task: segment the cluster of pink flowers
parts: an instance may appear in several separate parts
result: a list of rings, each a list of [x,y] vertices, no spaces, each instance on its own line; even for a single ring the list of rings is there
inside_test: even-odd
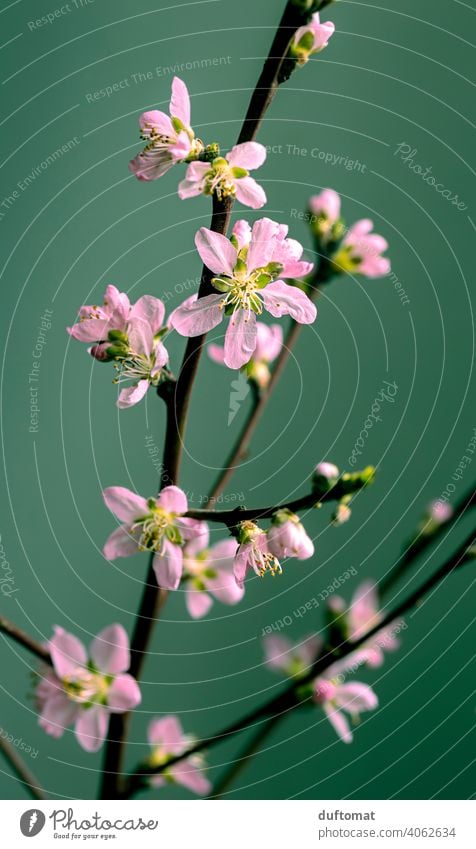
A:
[[[347,744],[353,741],[353,734],[348,718],[355,724],[362,712],[370,711],[378,708],[378,698],[370,686],[358,681],[346,681],[347,677],[364,665],[374,668],[380,666],[384,659],[384,649],[395,650],[400,645],[393,631],[390,627],[376,633],[374,637],[343,659],[332,664],[325,672],[314,679],[309,686],[309,693],[317,706],[322,708],[340,739]],[[280,634],[269,634],[264,639],[265,664],[270,668],[298,681],[308,674],[323,647],[319,637],[312,635],[295,644]],[[383,617],[378,607],[377,591],[374,582],[367,581],[358,587],[348,609],[342,599],[334,597],[330,605],[332,615],[340,620],[342,636],[352,641],[359,639],[368,631],[380,623]]]
[[[333,189],[325,189],[319,194],[311,197],[309,201],[310,219],[314,231],[319,241],[325,245],[332,244],[331,259],[332,266],[336,273],[348,272],[361,274],[366,277],[373,278],[387,275],[391,268],[389,259],[382,255],[388,247],[387,241],[381,236],[373,232],[373,222],[369,219],[359,220],[347,230],[341,218],[341,198]]]
[[[218,145],[214,144],[207,147],[196,137],[191,125],[191,109],[188,89],[183,81],[175,76],[172,83],[172,93],[168,115],[158,110],[151,110],[142,114],[139,120],[141,136],[147,143],[145,147],[129,164],[130,170],[141,181],[152,181],[161,177],[175,164],[188,163],[185,179],[179,183],[178,193],[182,200],[202,194],[209,195],[215,194],[220,200],[229,196],[235,197],[242,203],[254,209],[262,207],[266,202],[266,196],[261,186],[249,175],[249,171],[260,167],[266,159],[266,147],[256,142],[247,142],[234,146],[225,157],[219,155]]]
[[[79,321],[71,327],[67,327],[67,332],[75,339],[92,345],[88,350],[93,357],[100,361],[115,360],[119,374],[118,383],[126,382],[130,385],[120,391],[117,403],[120,408],[127,408],[139,402],[144,396],[151,385],[157,386],[163,374],[164,368],[168,362],[168,353],[161,340],[165,330],[164,326],[165,308],[161,300],[149,295],[144,295],[132,306],[126,293],[121,293],[114,285],[108,285],[105,292],[103,306],[87,305],[81,307],[79,311]]]
[[[236,604],[243,596],[243,585],[247,572],[251,569],[258,575],[282,573],[280,559],[287,558],[307,559],[313,556],[314,546],[297,515],[286,509],[278,510],[273,517],[271,526],[266,532],[251,521],[242,521],[237,528],[237,539],[228,538],[209,547],[209,529],[206,522],[186,517],[188,507],[186,494],[177,486],[166,486],[156,498],[145,498],[123,487],[109,487],[104,490],[103,495],[106,505],[121,523],[111,534],[104,545],[104,555],[108,560],[135,555],[139,550],[153,552],[153,566],[159,586],[174,591],[184,582],[187,606],[192,617],[198,618],[208,613],[213,597],[227,604]]]
[[[67,727],[74,725],[76,738],[83,749],[95,753],[102,745],[107,733],[110,714],[126,712],[136,707],[141,702],[141,694],[136,680],[126,672],[130,665],[130,654],[127,634],[122,626],[114,624],[101,631],[93,640],[88,653],[82,642],[58,626],[54,630],[54,635],[48,643],[53,669],[43,669],[36,691],[36,698],[39,711],[39,725],[52,737],[61,737]]]

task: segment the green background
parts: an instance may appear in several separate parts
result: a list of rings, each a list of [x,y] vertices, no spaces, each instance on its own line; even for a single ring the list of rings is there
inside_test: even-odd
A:
[[[327,458],[343,469],[384,380],[398,384],[394,403],[383,402],[380,422],[370,429],[361,462],[379,465],[377,484],[356,499],[351,522],[337,530],[328,524],[330,507],[305,518],[317,546],[313,560],[287,562],[282,579],[248,580],[245,601],[235,609],[216,604],[204,621],[190,621],[180,591],[172,595],[155,632],[127,756],[131,766],[147,753],[145,730],[151,715],[178,713],[187,732],[209,735],[277,692],[282,682],[263,666],[261,630],[288,615],[294,620],[284,635],[297,639],[321,629],[323,605],[299,619],[292,611],[316,597],[351,565],[359,573],[340,589],[347,600],[363,577],[380,578],[388,571],[428,503],[453,482],[456,500],[474,480],[474,456],[460,480],[453,478],[476,426],[472,404],[473,319],[469,283],[474,264],[474,226],[471,221],[470,46],[466,39],[475,15],[467,4],[402,1],[398,10],[357,2],[342,2],[325,11],[338,30],[327,49],[281,88],[262,126],[258,141],[274,147],[258,176],[268,195],[268,205],[257,214],[236,204],[233,216],[252,220],[265,214],[288,224],[312,259],[312,239],[295,212],[305,208],[308,196],[330,185],[342,194],[345,220],[370,216],[389,243],[393,269],[410,302],[403,305],[391,279],[342,278],[324,289],[315,326],[305,329],[254,440],[249,460],[233,479],[227,493],[253,506],[303,494],[314,463]],[[161,450],[165,412],[153,394],[131,411],[117,411],[111,367],[97,364],[65,332],[81,303],[100,302],[107,281],[137,297],[146,292],[164,298],[168,311],[194,290],[200,266],[192,241],[197,228],[209,224],[210,204],[206,197],[180,202],[175,190],[184,173],[178,167],[156,183],[141,184],[128,173],[127,161],[140,148],[136,120],[143,109],[167,107],[173,64],[223,57],[221,63],[181,73],[192,95],[192,122],[199,136],[229,148],[234,142],[282,8],[282,2],[215,2],[171,4],[97,0],[66,12],[38,29],[27,24],[61,5],[7,0],[1,11],[1,199],[19,193],[0,220],[2,263],[2,442],[5,482],[0,534],[17,592],[1,600],[2,611],[42,641],[58,623],[86,641],[109,622],[120,621],[130,632],[148,562],[144,555],[107,564],[100,549],[115,525],[100,496],[104,485],[125,485],[147,495],[154,493],[158,478],[145,436]],[[468,798],[474,791],[474,599],[470,566],[447,581],[408,621],[401,648],[378,670],[359,674],[377,691],[381,707],[365,717],[352,746],[342,745],[318,709],[294,713],[275,729],[263,752],[241,776],[228,798]],[[94,796],[102,756],[83,753],[70,730],[57,742],[38,730],[29,675],[36,665],[31,656],[2,637],[1,726],[39,751],[30,762],[52,798]],[[194,507],[200,504],[247,412],[248,397],[230,427],[227,423],[233,374],[204,357],[195,387],[181,481]],[[54,310],[39,374],[39,432],[29,433],[29,377],[39,321],[45,309]],[[459,210],[415,173],[394,153],[401,142],[417,149],[416,159],[468,207]],[[215,781],[243,742],[240,738],[209,752],[210,778]],[[471,529],[467,516],[433,558],[414,567],[421,578]],[[75,137],[79,142],[20,191],[17,185],[54,151]],[[2,760],[0,782],[6,799],[24,795]],[[324,163],[314,149],[361,162],[364,169]],[[128,79],[112,96],[90,103],[86,95]],[[177,368],[185,341],[177,336],[169,342],[173,367]],[[154,77],[136,85],[130,75],[149,71]],[[163,796],[185,799],[187,792],[168,787]],[[405,583],[386,603],[403,598]]]

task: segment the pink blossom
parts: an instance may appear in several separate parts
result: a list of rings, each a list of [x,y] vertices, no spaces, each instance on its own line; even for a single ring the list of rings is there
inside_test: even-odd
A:
[[[307,673],[311,665],[317,657],[321,644],[320,640],[316,636],[311,635],[300,642],[295,644],[282,635],[273,634],[264,636],[265,662],[270,669],[282,672],[288,676],[298,678]]]
[[[119,408],[129,407],[141,400],[151,385],[156,386],[163,375],[163,369],[168,361],[168,353],[160,338],[163,333],[165,307],[160,299],[147,295],[142,296],[135,304],[131,304],[126,293],[121,293],[113,284],[106,287],[103,306],[82,306],[79,311],[79,322],[67,328],[67,332],[74,338],[80,341],[93,344],[89,351],[93,357],[101,361],[114,360],[119,375],[114,382],[118,384],[126,381],[129,385],[119,393],[117,404]]]
[[[231,316],[225,336],[224,361],[229,368],[238,369],[245,365],[255,352],[257,341],[256,316],[262,314],[264,308],[276,318],[289,313],[298,323],[311,324],[316,318],[316,307],[301,289],[287,284],[280,277],[294,277],[299,269],[301,273],[308,273],[312,268],[312,264],[299,261],[303,247],[293,240],[285,238],[288,229],[264,217],[253,225],[249,244],[238,248],[223,235],[201,227],[196,235],[195,242],[199,253],[206,266],[217,276],[212,279],[212,284],[220,294],[212,294],[199,299],[194,296],[188,299],[171,314],[170,325],[184,336],[200,336],[219,324],[225,315]],[[231,238],[238,242],[234,234]]]
[[[251,569],[262,578],[268,571],[273,577],[277,574],[282,574],[282,569],[278,559],[269,549],[266,532],[261,529],[254,523],[250,521],[243,521],[238,528],[238,538],[239,546],[236,553],[234,563],[234,574],[238,586],[242,588],[247,572]]]
[[[437,525],[443,524],[452,518],[454,511],[452,507],[449,503],[437,500],[431,502],[428,508],[428,518]]]
[[[367,632],[382,621],[383,615],[379,609],[377,588],[374,582],[369,580],[364,582],[358,586],[353,596],[347,611],[342,599],[335,597],[334,601],[335,609],[342,605],[344,611],[343,616],[348,638],[352,642],[357,640]],[[399,646],[399,641],[395,634],[395,629],[391,626],[387,626],[362,645],[351,657],[355,658],[357,654],[359,662],[364,662],[370,667],[375,668],[381,666],[384,661],[384,651],[395,651]]]
[[[287,557],[294,557],[298,559],[307,559],[313,556],[314,552],[314,546],[312,541],[305,530],[297,515],[288,510],[280,510],[274,515],[272,524],[268,531],[267,536],[269,549],[278,559],[283,559]]]
[[[343,742],[352,743],[353,735],[345,713],[349,714],[354,722],[359,719],[359,714],[364,711],[375,710],[378,706],[378,699],[372,688],[365,684],[359,682],[339,683],[339,679],[317,678],[314,684],[314,699],[317,704],[322,707],[335,730]]]
[[[234,146],[225,157],[218,156],[210,162],[197,161],[191,162],[187,170],[185,179],[179,184],[178,192],[181,199],[185,199],[202,194],[209,195],[215,194],[219,200],[229,197],[236,197],[238,201],[254,209],[262,207],[266,202],[266,195],[261,186],[249,175],[249,171],[260,167],[266,159],[266,148],[259,143],[250,141]]]
[[[174,77],[172,83],[172,92],[169,110],[170,117],[163,112],[156,110],[144,112],[139,119],[141,134],[141,138],[147,141],[145,148],[129,164],[129,169],[139,179],[145,181],[154,180],[162,176],[175,164],[198,156],[203,149],[203,143],[196,139],[190,124],[190,99],[186,85],[180,78]]]
[[[54,669],[45,671],[36,689],[36,699],[40,713],[39,724],[52,737],[61,737],[66,727],[74,725],[76,737],[81,747],[87,751],[94,752],[101,747],[107,733],[110,714],[126,712],[136,707],[141,701],[141,694],[136,680],[126,672],[130,665],[129,641],[124,628],[116,623],[102,630],[91,643],[89,654],[81,641],[61,628],[55,626],[54,635],[48,645]]]
[[[193,539],[200,531],[201,522],[183,517],[188,508],[186,494],[179,488],[173,485],[164,487],[157,498],[145,498],[123,487],[110,487],[104,490],[103,495],[107,507],[122,523],[108,538],[103,549],[104,555],[109,561],[119,557],[126,557],[145,550],[154,552],[153,566],[159,586],[172,590],[178,589],[183,569],[183,547],[185,542]]]
[[[226,604],[233,605],[239,602],[244,594],[244,588],[238,587],[233,574],[233,567],[234,559],[238,545],[235,539],[231,538],[222,540],[209,547],[209,530],[206,522],[201,522],[194,539],[186,543],[183,550],[184,566],[184,581],[186,589],[186,602],[188,610],[192,618],[200,618],[206,615],[213,603],[213,597]]]
[[[320,194],[312,196],[309,200],[310,222],[314,231],[321,240],[329,241],[330,240],[334,241],[343,236],[343,224],[340,216],[341,210],[341,199],[338,193],[331,189],[324,189]]]
[[[308,61],[309,57],[325,48],[328,44],[329,39],[333,34],[335,30],[335,24],[329,21],[320,24],[319,12],[313,14],[309,24],[302,26],[296,32],[291,44],[290,53],[297,58],[299,64],[303,64]]]
[[[256,347],[250,361],[242,368],[249,379],[254,381],[260,388],[264,388],[268,385],[271,374],[268,366],[279,354],[282,348],[283,340],[283,334],[281,326],[276,324],[270,325],[257,321],[256,326],[257,331],[256,340]],[[220,364],[224,364],[224,347],[213,343],[208,346],[208,354],[213,361]]]
[[[382,255],[388,247],[388,243],[383,237],[373,232],[373,222],[369,219],[362,219],[354,224],[347,232],[338,251],[332,258],[332,264],[337,271],[344,272],[358,273],[370,278],[374,278],[386,275],[390,270],[390,260]]]
[[[177,717],[170,715],[162,718],[156,718],[151,721],[148,728],[148,741],[152,748],[152,753],[148,758],[149,765],[156,768],[163,767],[173,756],[179,756],[189,748],[193,742],[193,738],[184,735],[181,724]],[[150,784],[155,787],[163,787],[169,782],[180,784],[198,795],[207,796],[211,790],[211,784],[204,774],[205,761],[200,754],[195,754],[177,763],[165,768],[160,774],[151,776]]]

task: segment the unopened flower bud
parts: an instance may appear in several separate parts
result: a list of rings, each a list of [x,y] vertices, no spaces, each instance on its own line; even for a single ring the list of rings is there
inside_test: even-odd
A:
[[[335,486],[339,478],[339,470],[337,466],[329,462],[322,462],[316,465],[311,481],[314,494],[323,494],[327,492]]]
[[[340,501],[336,507],[331,520],[333,524],[337,526],[342,524],[346,522],[350,519],[351,514],[351,510],[349,506],[345,501]]]

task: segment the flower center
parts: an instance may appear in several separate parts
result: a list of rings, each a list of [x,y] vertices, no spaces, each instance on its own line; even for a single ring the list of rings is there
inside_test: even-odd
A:
[[[179,531],[174,522],[175,518],[175,514],[167,512],[162,508],[154,506],[148,516],[132,525],[131,531],[140,528],[141,532],[138,544],[139,550],[148,550],[162,553],[165,539],[177,544],[182,544],[182,539]]]
[[[62,680],[64,689],[69,698],[74,702],[88,707],[92,703],[98,703],[103,704],[107,701],[107,696],[110,686],[110,680],[103,676],[97,673],[84,668],[79,667],[74,673]]]
[[[259,576],[263,578],[267,571],[274,577],[277,574],[282,576],[282,568],[277,558],[269,552],[263,552],[258,545],[253,545],[252,559],[253,561],[253,567]]]

